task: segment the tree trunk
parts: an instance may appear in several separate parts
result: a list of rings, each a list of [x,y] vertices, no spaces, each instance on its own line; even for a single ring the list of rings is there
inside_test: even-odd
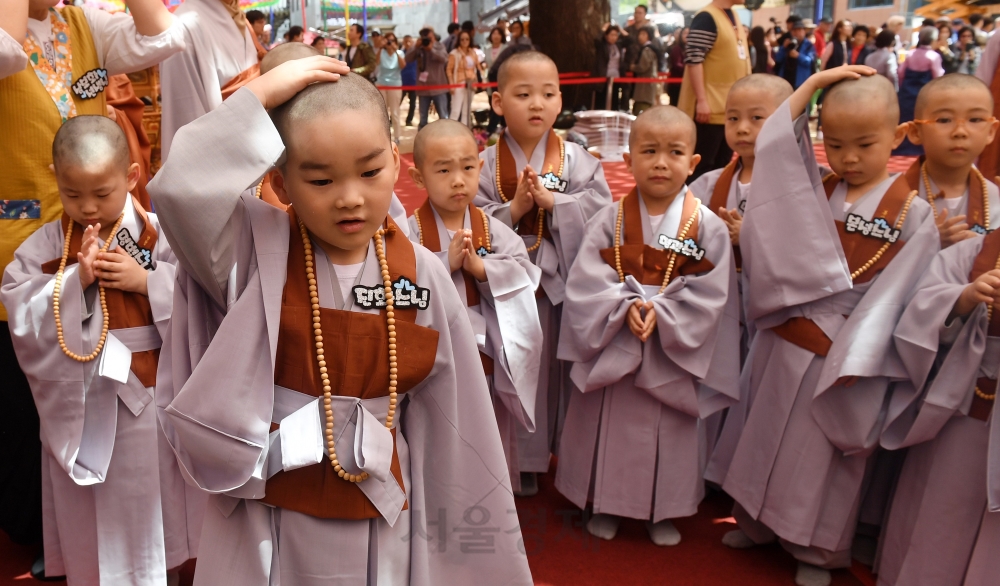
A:
[[[595,40],[601,37],[603,25],[610,21],[610,0],[530,0],[530,37],[539,50],[552,58],[561,72],[590,72],[593,68],[595,56]],[[590,110],[594,90],[600,87],[596,85],[567,85],[562,88],[564,109],[572,109],[576,106],[583,106]]]

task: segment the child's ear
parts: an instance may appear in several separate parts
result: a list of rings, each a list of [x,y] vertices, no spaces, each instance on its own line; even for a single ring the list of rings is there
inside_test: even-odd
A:
[[[692,175],[702,158],[700,154],[694,154],[691,158],[688,176]]]
[[[393,161],[394,169],[394,182],[399,179],[400,163],[400,156],[398,146],[395,142],[391,142],[392,148]]]
[[[269,171],[267,175],[269,179],[271,187],[281,203],[285,205],[291,205],[290,199],[288,197],[285,183],[285,179],[280,169],[276,167]]]
[[[140,175],[140,167],[137,163],[133,163],[129,165],[127,175],[127,188],[130,193],[136,188]]]
[[[628,172],[631,174],[633,172],[632,165],[632,160],[631,155],[628,151],[623,154],[623,159],[626,164]]]
[[[412,179],[419,189],[426,189],[422,175],[419,169],[415,166],[410,166],[408,169],[408,173],[411,179]]]
[[[896,132],[898,138],[900,130],[901,128],[904,137],[909,138],[910,142],[916,145],[922,145],[922,138],[920,130],[920,125],[914,122],[906,122],[899,125]],[[897,138],[895,142],[893,148],[903,141]]]
[[[482,169],[485,162],[485,159],[480,158],[479,161],[479,171],[481,172]]]
[[[504,116],[503,112],[502,101],[501,93],[498,91],[494,91],[491,98],[493,109],[498,116]]]
[[[991,144],[993,142],[996,135],[997,131],[1000,126],[1000,120],[994,118],[990,124],[990,127],[987,139],[987,144]]]

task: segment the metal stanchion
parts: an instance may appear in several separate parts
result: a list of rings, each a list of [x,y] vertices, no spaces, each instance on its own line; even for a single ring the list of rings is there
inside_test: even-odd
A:
[[[465,97],[463,107],[465,110],[465,114],[467,125],[470,129],[474,127],[472,116],[471,105],[474,89],[472,80],[466,80],[465,84],[466,88],[465,93]]]
[[[605,106],[605,110],[611,110],[612,98],[612,94],[614,83],[614,78],[609,77],[607,80]]]

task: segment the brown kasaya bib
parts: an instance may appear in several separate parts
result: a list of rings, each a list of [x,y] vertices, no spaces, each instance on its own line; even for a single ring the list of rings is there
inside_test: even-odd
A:
[[[389,383],[388,338],[385,309],[375,314],[320,308],[320,315],[328,374],[335,395],[369,399],[387,396]],[[315,397],[323,396],[312,325],[312,312],[300,232],[294,210],[290,206],[288,210],[291,227],[286,281],[282,297],[281,314],[275,362],[274,384]],[[321,518],[359,520],[379,517],[380,513],[358,486],[338,477],[327,456],[318,464],[276,474],[266,481],[264,503]],[[394,309],[397,341],[398,382],[397,392],[402,395],[426,378],[434,365],[439,335],[437,331],[415,324],[417,308]],[[418,284],[414,247],[391,219],[386,219],[385,251],[392,282],[402,276]],[[400,487],[405,489],[395,444],[390,470]]]
[[[715,185],[710,202],[709,208],[712,212],[717,214],[720,208],[729,208],[727,207],[729,193],[732,183],[736,176],[737,166],[739,159],[733,159],[723,170]],[[742,271],[742,257],[739,245],[733,245],[733,251],[737,273]]]
[[[506,203],[514,198],[518,183],[518,176],[515,159],[506,141],[506,133],[501,133],[497,146],[497,189],[502,201]],[[554,131],[550,129],[547,141],[543,169],[536,171],[540,177],[550,174],[560,180],[564,170],[565,155],[563,142]],[[536,235],[538,229],[539,209],[536,203],[520,220],[513,228],[521,235]],[[551,241],[551,235],[547,222],[543,227],[542,237]],[[551,192],[557,190],[550,187]]]
[[[440,237],[437,227],[436,216],[428,198],[421,207],[416,210],[415,214],[418,218],[423,246],[432,252],[441,252]],[[473,204],[469,204],[469,212],[471,229],[473,234],[472,239],[478,253],[482,256],[492,251],[491,241],[486,234],[482,220],[486,215]],[[463,279],[465,283],[467,306],[472,307],[480,305],[481,301],[478,289],[476,278],[462,268]],[[490,375],[494,374],[494,362],[492,358],[480,352],[485,374]]]
[[[155,325],[148,296],[112,288],[105,288],[105,298],[108,311],[109,331],[121,329]],[[145,388],[155,386],[158,360],[160,349],[156,349],[132,353],[131,370]],[[136,242],[142,248],[152,252],[158,239],[158,234],[149,221],[147,213],[134,196],[133,204],[142,221],[143,229]],[[71,237],[66,266],[77,264],[77,254],[81,251],[82,238],[85,228],[76,222]],[[48,261],[41,266],[44,274],[55,274],[58,270],[62,257]],[[69,226],[70,217],[63,211],[61,227],[64,235]],[[116,238],[115,233],[108,238]]]
[[[787,341],[820,356],[826,357],[832,345],[832,341],[819,326],[807,317],[794,317],[771,330]],[[878,237],[865,235],[863,231],[857,227],[849,231],[847,222],[836,220],[835,222],[850,271],[854,273],[873,258],[886,241]],[[912,190],[909,185],[905,176],[901,175],[893,182],[880,201],[875,217],[883,219],[888,226],[894,226]],[[895,240],[877,261],[857,278],[853,283],[858,284],[867,282],[888,265],[905,243],[901,237]],[[824,188],[828,199],[831,197],[840,179],[838,175],[832,174],[824,178]]]
[[[969,278],[969,283],[974,282],[981,275],[994,269],[1000,252],[1000,231],[993,231],[984,237],[982,248],[976,257]],[[972,404],[970,408],[969,416],[983,421],[987,421],[992,410],[994,401],[974,395]],[[985,377],[977,378],[976,385],[984,394],[992,394],[997,386],[997,380]],[[993,310],[988,329],[988,336],[1000,336],[1000,312]]]
[[[662,285],[665,271],[668,265],[670,255],[669,251],[649,246],[644,242],[640,203],[637,188],[633,189],[624,199],[622,224],[623,242],[619,248],[622,273],[631,275],[642,284],[656,286]],[[677,254],[673,275],[689,275],[702,273],[714,269],[714,264],[705,256],[698,260],[683,254]],[[687,190],[684,197],[681,225],[697,210],[698,202],[691,192]],[[612,267],[616,267],[615,258],[615,249],[612,242],[611,247],[600,250],[601,258]],[[696,216],[688,232],[688,237],[697,240],[699,224]]]
[[[969,182],[969,195],[965,214],[970,228],[978,232],[974,227],[978,226],[984,234],[989,230],[989,226],[985,226],[985,213],[982,196],[983,186],[979,175],[971,172]],[[919,191],[922,183],[921,169],[926,157],[922,155],[914,161],[903,175],[910,189]],[[934,194],[936,199],[943,199],[943,195],[939,193]],[[938,209],[934,206],[935,217],[938,213]]]

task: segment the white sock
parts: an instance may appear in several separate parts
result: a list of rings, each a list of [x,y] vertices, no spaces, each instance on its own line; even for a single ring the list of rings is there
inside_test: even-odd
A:
[[[681,540],[681,535],[671,521],[668,519],[655,523],[647,522],[646,525],[647,530],[653,543],[659,546],[673,546],[679,544]]]
[[[612,540],[616,535],[619,527],[620,517],[614,515],[604,514],[594,514],[588,522],[587,527],[588,532],[599,538],[607,540]]]
[[[795,580],[796,586],[830,586],[832,579],[831,574],[828,570],[800,561],[798,563]]]
[[[748,549],[759,545],[751,539],[742,529],[736,529],[726,533],[723,537],[722,543],[728,547],[735,549]]]

